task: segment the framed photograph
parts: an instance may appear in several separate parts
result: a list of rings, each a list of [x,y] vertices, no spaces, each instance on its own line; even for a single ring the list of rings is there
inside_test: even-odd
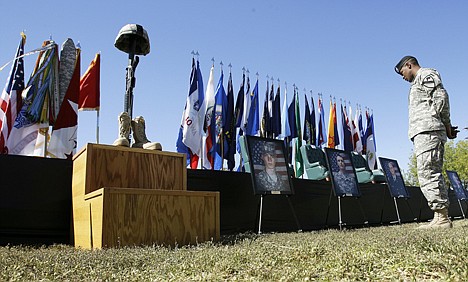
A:
[[[342,150],[335,149],[329,148],[325,148],[325,153],[330,174],[332,182],[333,189],[336,196],[343,196],[360,197],[361,195],[359,188],[356,174],[351,158],[350,152],[346,152]]]
[[[397,161],[393,159],[384,158],[379,156],[379,161],[382,169],[384,173],[389,190],[392,197],[399,198],[410,198],[409,192],[406,187]]]
[[[468,198],[468,192],[464,187],[461,181],[457,172],[455,171],[446,170],[447,175],[452,187],[456,194],[457,199],[460,200],[467,200]]]
[[[287,157],[283,140],[279,140],[252,136],[246,136],[249,157],[249,161],[251,165],[251,171],[254,193],[255,194],[293,194],[293,190],[290,172],[288,169]]]

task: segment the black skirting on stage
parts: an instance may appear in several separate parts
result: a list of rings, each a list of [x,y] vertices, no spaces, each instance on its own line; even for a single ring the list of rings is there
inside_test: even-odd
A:
[[[71,160],[56,159],[8,155],[0,155],[0,244],[37,244],[70,243],[72,195],[71,191],[72,177],[72,168],[73,164]]]
[[[258,230],[258,223],[260,196],[254,195],[251,177],[249,173],[221,171],[196,170],[188,170],[188,190],[199,191],[220,191],[220,202],[221,234],[227,234]],[[334,228],[339,226],[338,198],[333,195],[330,200],[331,183],[324,180],[318,181],[303,179],[293,179],[294,195],[289,196],[291,202],[301,229],[305,231],[327,228]],[[359,185],[362,196],[358,198],[341,198],[341,205],[342,222],[347,226],[359,227],[394,223],[398,221],[394,200],[390,195],[386,184],[376,184],[368,183]],[[264,195],[261,228],[262,232],[276,232],[297,231],[298,227],[286,195]],[[418,187],[408,187],[411,199],[397,199],[397,202],[401,223],[414,222],[416,217],[420,221],[426,221],[431,219],[433,214]],[[450,208],[450,216],[457,217],[462,215],[458,202],[453,192],[449,191],[451,203]],[[467,203],[462,203],[465,210]]]
[[[0,245],[11,244],[34,244],[73,243],[72,233],[72,195],[71,190],[73,161],[67,160],[5,155],[0,155]],[[321,229],[329,227],[335,229],[338,225],[338,199],[332,196],[330,201],[331,183],[326,181],[316,181],[300,179],[293,179],[295,194],[288,197],[281,195],[268,195],[263,197],[262,232],[283,232],[296,231],[300,228],[304,231]],[[254,195],[250,174],[224,171],[196,170],[187,171],[187,190],[200,191],[220,191],[220,230],[222,235],[258,230],[260,196]],[[359,199],[347,198],[341,199],[342,221],[346,226],[360,227],[388,224],[397,220],[395,206],[385,184],[362,184],[360,188],[362,195]],[[433,217],[418,187],[409,187],[410,199],[398,199],[401,222],[413,222],[415,217],[422,221],[426,221]],[[462,215],[458,201],[451,190],[449,194],[451,201],[449,214],[453,217]],[[300,227],[296,223],[291,205],[296,215]],[[466,201],[461,204],[466,211]]]

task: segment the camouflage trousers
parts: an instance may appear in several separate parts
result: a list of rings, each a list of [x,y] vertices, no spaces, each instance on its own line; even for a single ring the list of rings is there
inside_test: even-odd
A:
[[[445,131],[433,131],[431,132],[426,132],[416,135],[413,140],[417,163],[418,178],[421,190],[427,201],[429,206],[433,210],[439,210],[444,208],[448,208],[449,204],[448,193],[442,173],[443,160],[444,154],[444,146],[447,139]]]

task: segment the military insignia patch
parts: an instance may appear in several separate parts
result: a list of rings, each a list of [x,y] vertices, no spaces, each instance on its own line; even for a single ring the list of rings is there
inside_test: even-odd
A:
[[[434,79],[432,75],[429,75],[425,77],[422,82],[422,85],[426,88],[432,89],[435,88],[436,84]]]

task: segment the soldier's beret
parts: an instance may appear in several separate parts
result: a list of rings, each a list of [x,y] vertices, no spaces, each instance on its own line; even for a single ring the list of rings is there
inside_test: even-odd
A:
[[[402,67],[406,64],[405,63],[412,59],[417,61],[415,57],[411,56],[404,56],[398,63],[395,67],[395,69],[396,73],[401,74],[400,72]]]

